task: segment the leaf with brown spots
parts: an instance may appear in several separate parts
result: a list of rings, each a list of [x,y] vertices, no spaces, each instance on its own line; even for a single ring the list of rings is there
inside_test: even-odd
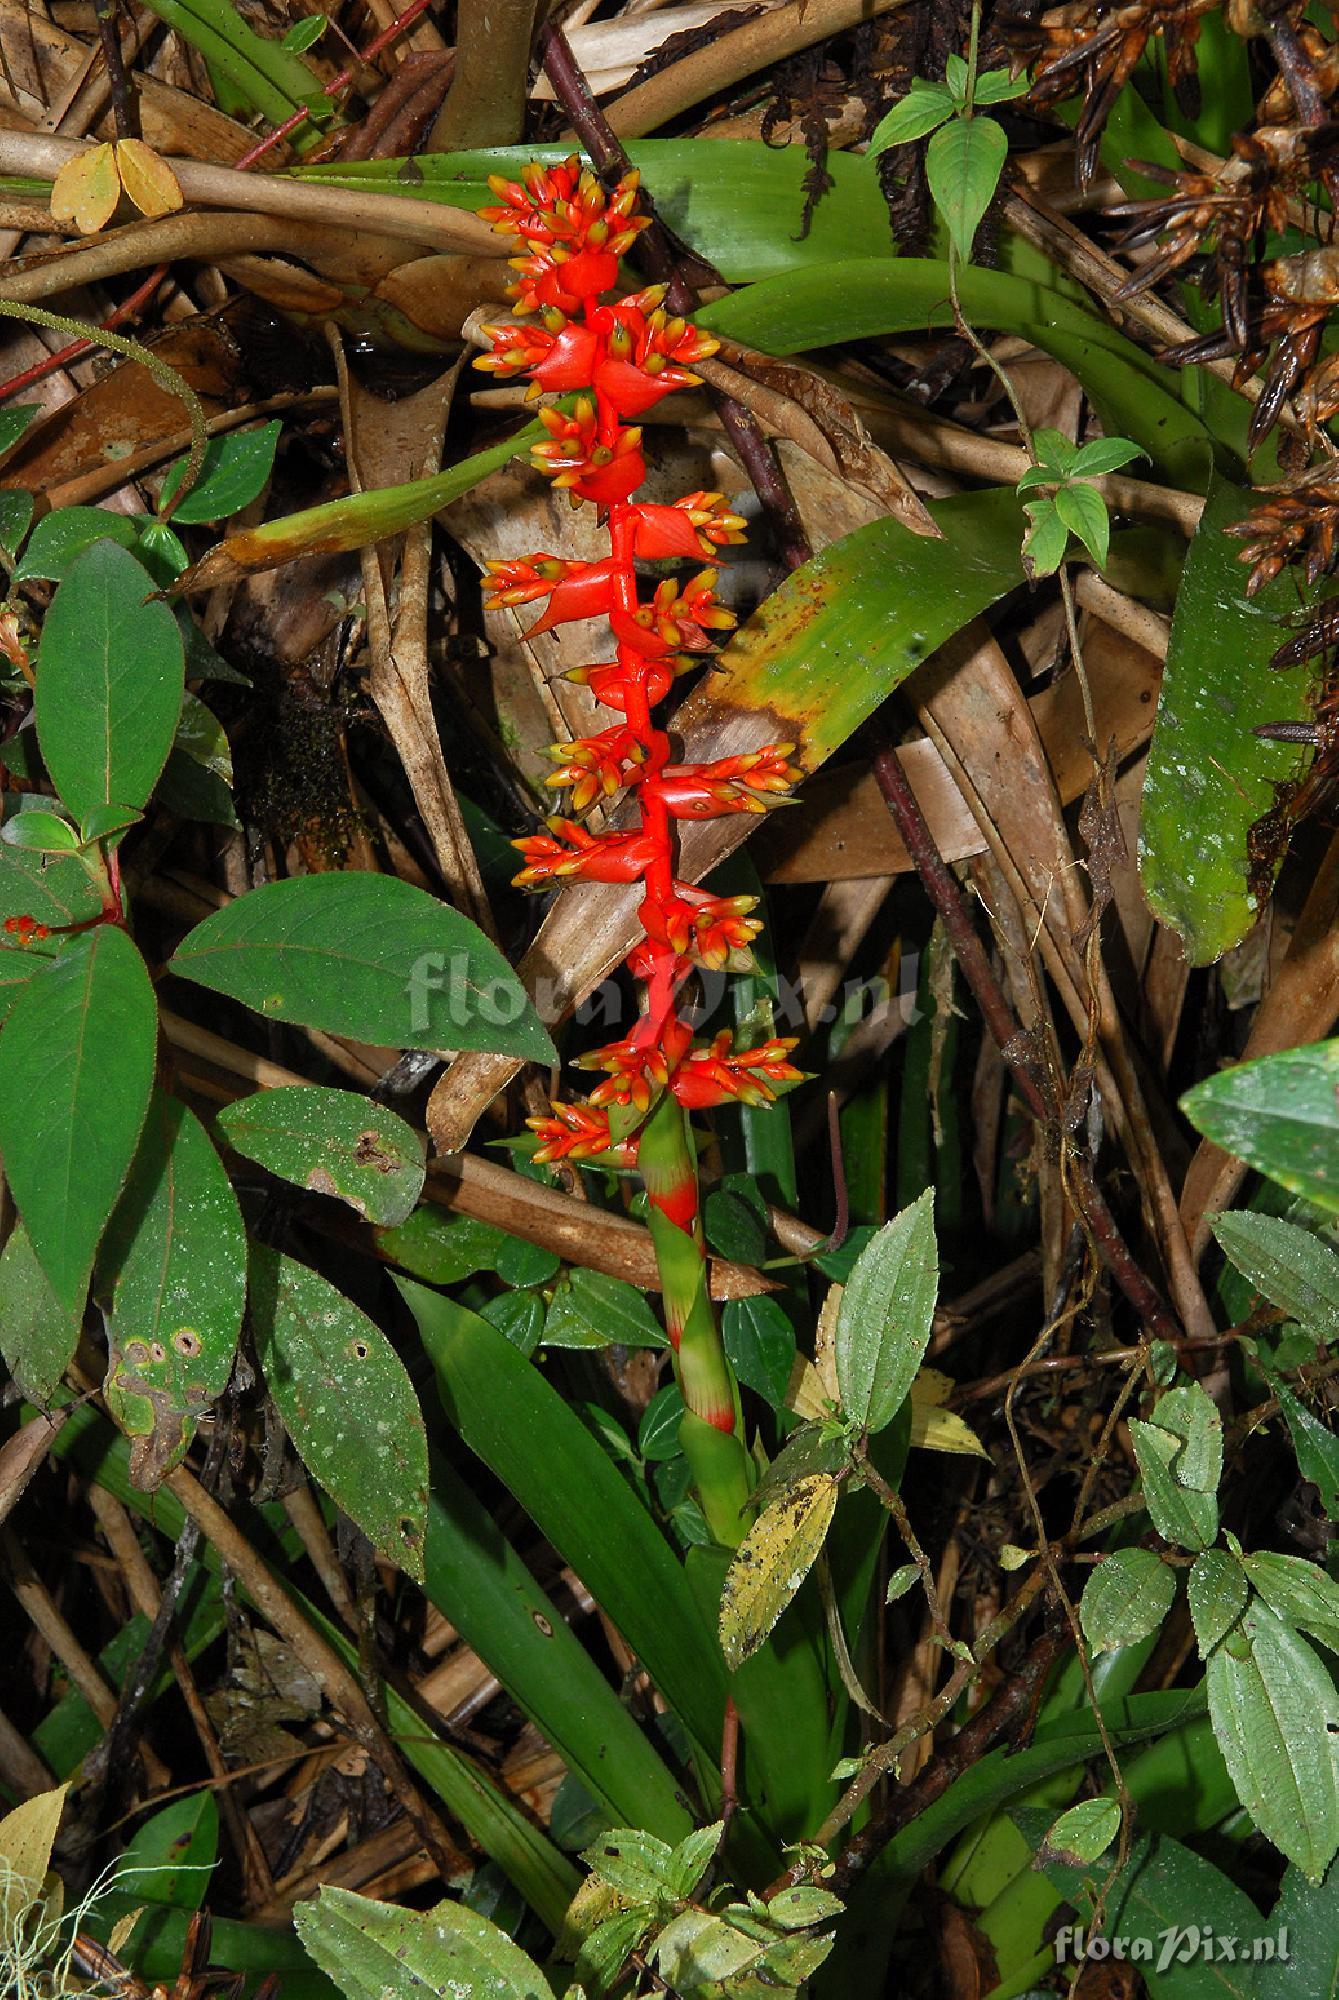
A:
[[[725,1580],[719,1615],[720,1641],[728,1668],[736,1670],[759,1649],[803,1583],[820,1551],[834,1515],[839,1488],[837,1475],[819,1471],[797,1482],[785,1495],[766,1507],[735,1554]]]

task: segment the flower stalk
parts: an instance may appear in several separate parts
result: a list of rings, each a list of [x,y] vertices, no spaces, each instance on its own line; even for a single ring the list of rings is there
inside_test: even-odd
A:
[[[718,493],[692,492],[667,505],[635,498],[646,477],[645,440],[637,419],[667,392],[697,383],[691,366],[716,351],[713,339],[664,306],[665,288],[658,284],[612,300],[620,259],[649,221],[637,212],[638,176],[627,173],[610,195],[575,157],[556,167],[529,166],[519,181],[491,180],[500,203],[482,214],[517,244],[514,320],[488,330],[492,349],[475,364],[500,376],[529,375],[532,395],[562,394],[568,405],[539,410],[546,435],[533,449],[534,464],[579,504],[595,505],[608,528],[609,556],[589,564],[548,555],[489,564],[485,587],[495,605],[542,607],[531,634],[568,622],[603,618],[613,636],[614,658],[573,670],[615,719],[595,735],[555,746],[551,787],[569,792],[569,815],[550,818],[546,832],[521,839],[520,885],[539,890],[567,880],[641,883],[641,936],[626,961],[641,990],[639,1018],[627,1037],[581,1058],[580,1067],[604,1073],[584,1103],[555,1102],[550,1115],[530,1121],[541,1142],[535,1158],[638,1169],[647,1190],[668,1333],[686,1409],[680,1435],[708,1524],[719,1541],[735,1546],[745,1533],[752,1477],[738,1390],[710,1301],[690,1113],[732,1101],[767,1103],[778,1084],[799,1080],[786,1039],[734,1050],[728,1031],[699,1046],[684,1013],[685,991],[699,968],[747,970],[758,929],[752,897],[717,897],[677,877],[677,821],[768,810],[797,780],[789,743],[702,763],[679,763],[655,713],[678,677],[700,663],[735,620],[715,595],[721,551],[742,541],[744,524]],[[665,559],[708,564],[687,578],[664,578],[646,595],[636,565]],[[622,796],[614,823],[593,831],[581,816]]]

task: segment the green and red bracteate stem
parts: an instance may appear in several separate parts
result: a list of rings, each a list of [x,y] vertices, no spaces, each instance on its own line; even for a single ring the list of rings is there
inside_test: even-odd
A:
[[[668,1090],[660,1098],[639,1136],[638,1165],[648,1197],[648,1219],[661,1279],[664,1314],[686,1412],[680,1428],[680,1438],[709,1527],[718,1541],[735,1547],[746,1531],[753,1472],[745,1443],[738,1385],[724,1348],[709,1291],[707,1259],[700,1218],[696,1159],[688,1116]]]

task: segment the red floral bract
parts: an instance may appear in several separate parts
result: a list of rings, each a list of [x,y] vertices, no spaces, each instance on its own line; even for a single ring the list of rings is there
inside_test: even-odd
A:
[[[675,878],[675,821],[766,810],[798,780],[787,743],[702,764],[672,763],[670,740],[651,715],[674,681],[735,621],[715,595],[715,568],[639,591],[636,561],[710,558],[743,539],[744,524],[719,493],[693,491],[670,505],[634,499],[645,477],[645,439],[635,422],[666,393],[696,383],[691,366],[716,351],[710,335],[664,309],[664,288],[656,285],[606,303],[621,258],[648,221],[637,213],[638,176],[629,173],[610,195],[574,157],[556,166],[530,165],[520,181],[491,180],[499,205],[481,211],[500,232],[517,240],[515,310],[539,319],[488,328],[492,349],[475,364],[502,377],[528,375],[534,392],[575,395],[573,404],[539,411],[546,435],[533,449],[533,462],[574,500],[600,506],[607,519],[611,555],[594,564],[540,554],[490,565],[484,584],[494,605],[547,602],[530,633],[597,616],[609,621],[616,656],[573,673],[623,720],[591,737],[554,746],[553,786],[570,788],[573,815],[628,793],[617,828],[591,832],[575,818],[552,818],[547,831],[516,842],[526,862],[516,881],[538,889],[560,880],[642,883],[642,937],[627,962],[644,989],[643,1012],[629,1037],[582,1059],[581,1066],[606,1073],[585,1105],[555,1104],[551,1116],[530,1121],[540,1138],[539,1161],[601,1157],[624,1166],[635,1158],[635,1140],[611,1140],[607,1107],[618,1105],[644,1114],[667,1089],[685,1109],[770,1100],[776,1085],[799,1079],[786,1039],[732,1052],[728,1032],[696,1048],[679,999],[695,967],[743,969],[757,928],[751,897],[717,898]]]

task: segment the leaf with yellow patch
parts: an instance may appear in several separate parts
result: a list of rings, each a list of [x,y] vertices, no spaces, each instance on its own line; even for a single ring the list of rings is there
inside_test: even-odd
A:
[[[115,159],[120,182],[129,200],[150,220],[174,212],[183,206],[184,197],[175,173],[167,161],[141,140],[125,139],[116,142]]]
[[[56,223],[72,223],[81,234],[90,234],[102,229],[112,217],[120,199],[121,184],[112,143],[101,143],[69,159],[54,178],[49,207]]]
[[[929,1403],[918,1402],[913,1388],[911,1401],[910,1446],[954,1454],[973,1456],[989,1459],[990,1455],[975,1432],[955,1413]]]
[[[69,1785],[64,1785],[23,1802],[0,1821],[0,1936],[11,1933],[26,1911],[38,1901],[49,1868],[51,1853]]]
[[[834,1515],[840,1485],[835,1474],[820,1471],[798,1482],[782,1497],[766,1507],[735,1554],[725,1579],[719,1614],[719,1639],[727,1665],[733,1672],[759,1649],[804,1581],[820,1551]]]

